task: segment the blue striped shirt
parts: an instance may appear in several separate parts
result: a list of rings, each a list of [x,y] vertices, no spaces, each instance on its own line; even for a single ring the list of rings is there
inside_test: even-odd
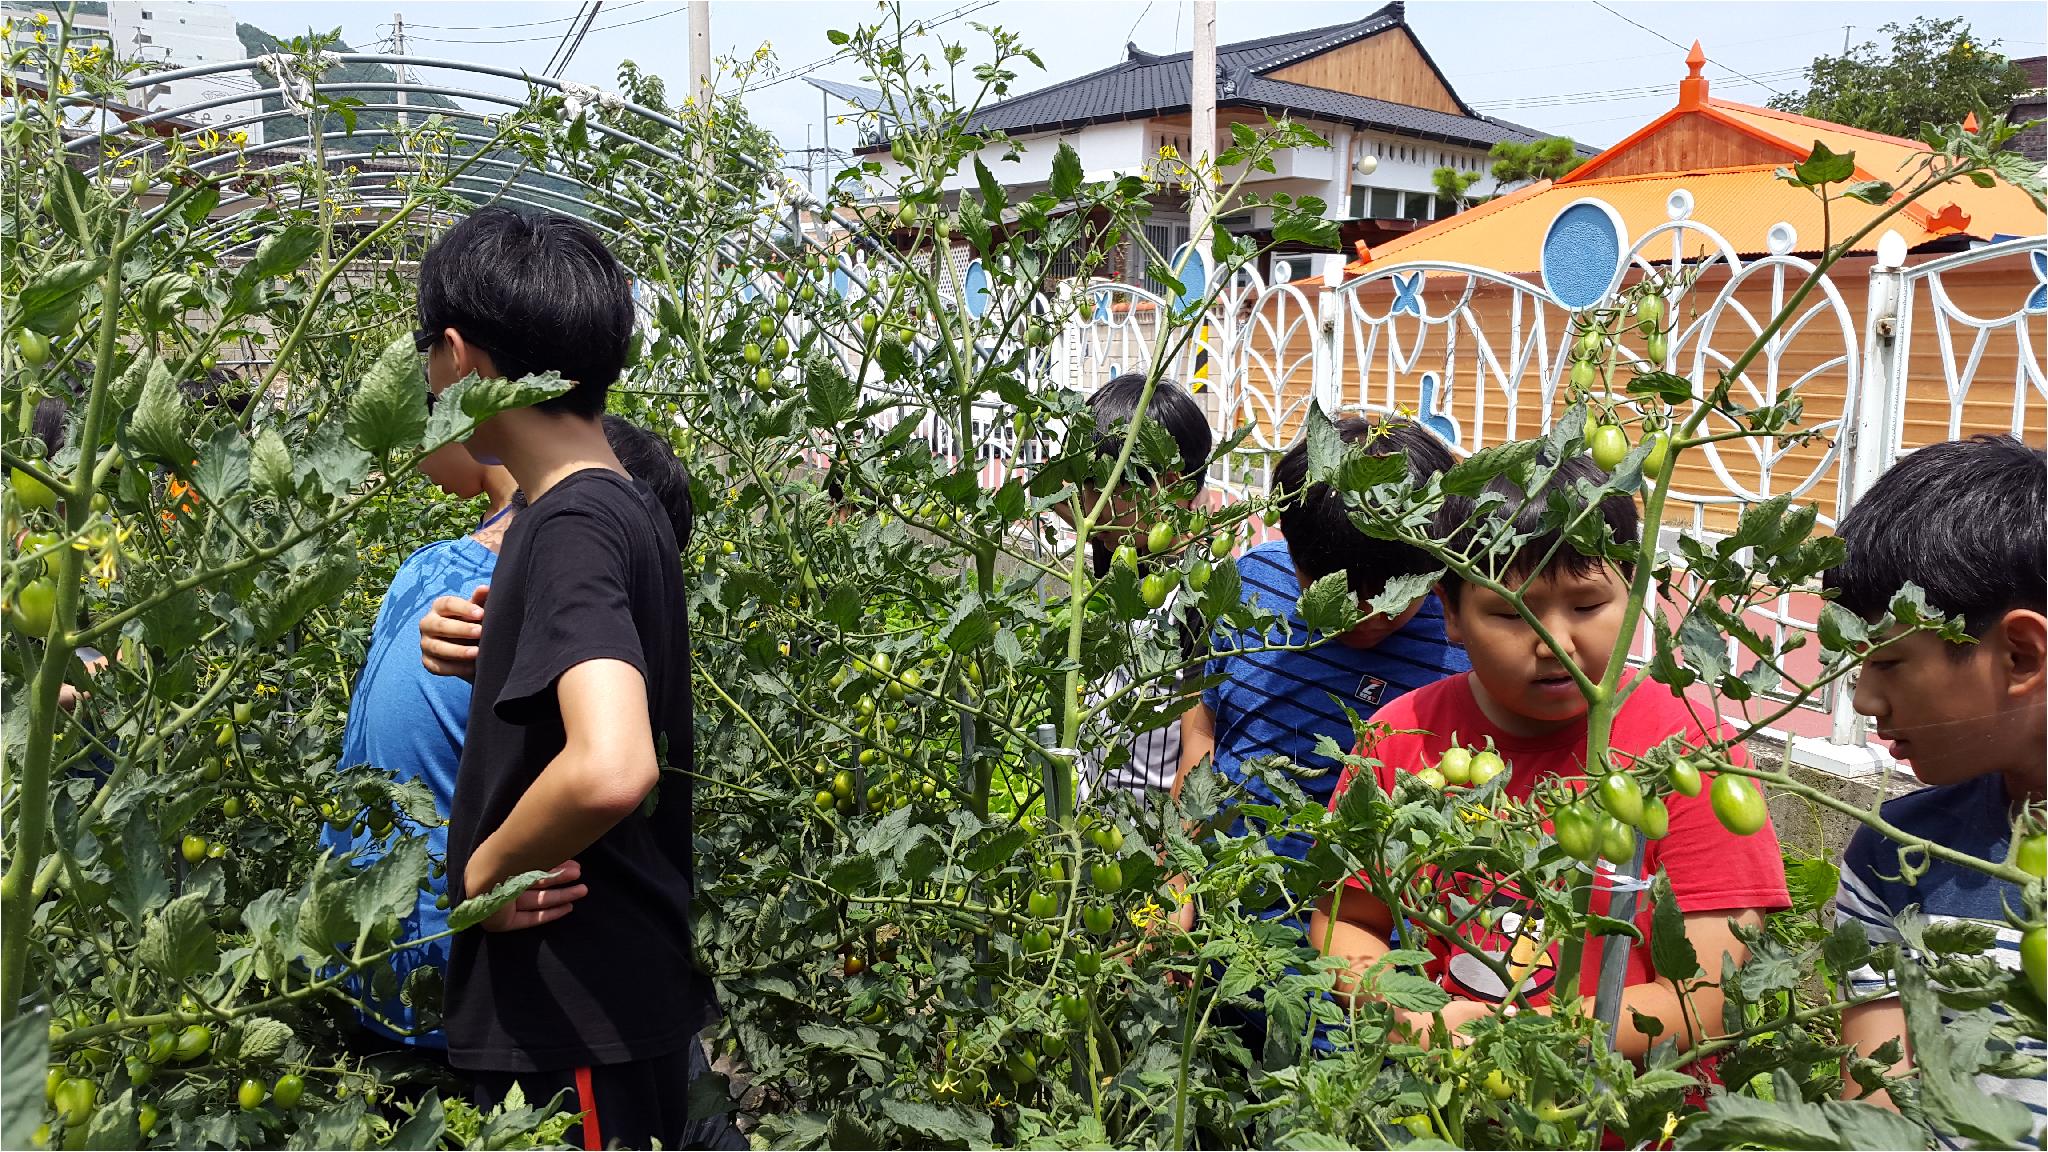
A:
[[[2020,968],[2019,931],[2006,924],[2005,910],[2025,908],[2020,886],[1935,858],[1915,885],[1903,882],[1898,843],[1868,827],[1859,827],[1844,852],[1837,901],[1836,920],[1857,922],[1873,945],[1905,942],[1896,920],[1915,904],[1924,920],[1977,920],[1996,929],[1995,960],[2006,969]],[[1958,784],[1925,788],[1886,802],[1882,817],[1900,829],[1987,860],[2004,860],[2009,850],[2011,811],[2002,774],[1993,772]],[[2026,1105],[2035,1115],[2036,1148],[2042,1123],[2048,1121],[2048,1088],[2039,1081],[1979,1076],[1982,1090],[2010,1097]],[[1858,996],[1888,988],[1888,978],[1867,965],[1849,974],[1844,991]],[[2045,1051],[2038,1041],[2021,1039],[2018,1051],[2038,1058]],[[1952,1148],[1969,1146],[1951,1136],[1936,1132],[1942,1146]],[[1942,1013],[1944,1026],[1952,1025],[1955,1016],[1945,1005]]]
[[[1217,634],[1208,673],[1228,675],[1227,681],[1204,692],[1203,700],[1214,716],[1216,770],[1261,802],[1271,802],[1272,792],[1245,772],[1243,763],[1263,757],[1282,756],[1323,775],[1297,779],[1304,792],[1326,803],[1336,786],[1339,766],[1314,753],[1317,735],[1328,735],[1347,751],[1357,742],[1342,706],[1348,704],[1364,720],[1402,694],[1470,668],[1465,652],[1446,639],[1442,607],[1432,594],[1409,622],[1373,648],[1355,648],[1334,640],[1308,651],[1238,652],[1263,644],[1302,643],[1314,637],[1293,609],[1301,588],[1283,540],[1256,546],[1237,559],[1244,601],[1285,617],[1286,628],[1276,626],[1263,638],[1255,633]],[[1300,859],[1307,843],[1274,843],[1275,850]]]

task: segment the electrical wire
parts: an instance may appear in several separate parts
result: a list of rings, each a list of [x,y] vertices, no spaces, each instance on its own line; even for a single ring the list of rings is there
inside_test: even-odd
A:
[[[1681,44],[1677,41],[1615,10],[1600,0],[1590,0],[1595,6],[1683,51],[1690,51],[1690,46]],[[1708,61],[1740,77],[1767,89],[1775,95],[1784,95],[1779,89],[1736,70],[1723,63],[1708,57]]]
[[[408,24],[408,41],[417,40],[433,43],[455,45],[493,45],[535,43],[560,39],[554,34],[526,37],[490,39],[445,38],[420,35],[416,37],[412,31],[413,25]],[[592,27],[590,31],[605,31],[632,26],[687,12],[687,4],[675,8],[630,20]]]
[[[465,26],[438,25],[429,23],[416,24],[408,26],[441,31],[506,31],[572,22],[580,18],[582,14],[580,10],[576,15],[509,24]],[[649,0],[627,0],[627,2],[617,5],[614,10],[618,11],[639,6]]]
[[[587,34],[601,7],[603,0],[585,0],[579,7],[578,15],[582,18],[578,24],[571,24],[564,32],[560,41],[543,68],[543,75],[552,78],[558,77],[562,68]]]
[[[1496,109],[1556,107],[1649,97],[1669,92],[1672,88],[1667,82],[1636,87],[1471,101],[1472,106]],[[1790,79],[1805,72],[1805,66],[1761,72],[1760,76],[1778,80]],[[1750,79],[1746,82],[1768,87],[1760,80]],[[1739,87],[1744,81],[1734,80]],[[1724,77],[1724,83],[1732,82]]]
[[[771,79],[749,87],[749,92],[757,92],[784,82],[807,75],[849,56],[853,50],[846,48],[795,69],[784,71]],[[966,4],[932,19],[916,22],[924,29],[928,30],[994,6],[999,0],[981,0],[975,3]]]

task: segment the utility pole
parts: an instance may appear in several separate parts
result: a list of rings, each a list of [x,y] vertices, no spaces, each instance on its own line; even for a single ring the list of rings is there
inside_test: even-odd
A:
[[[408,82],[406,66],[401,62],[394,66],[394,77],[397,85],[396,102],[398,108],[396,116],[399,129],[402,134],[408,129],[409,123],[406,86]],[[395,12],[393,20],[393,54],[402,58],[407,53],[402,12]]]
[[[1851,34],[1853,30],[1853,25],[1848,25],[1844,24],[1844,29],[1843,56],[1849,55],[1850,47]]]
[[[692,91],[699,106],[708,110],[712,96],[712,59],[710,39],[710,17],[708,0],[689,0],[689,61],[692,77]]]
[[[1207,252],[1210,246],[1206,223],[1214,210],[1213,160],[1217,152],[1216,88],[1217,70],[1216,41],[1216,5],[1214,0],[1194,0],[1193,48],[1191,57],[1192,79],[1192,128],[1189,160],[1201,166],[1195,182],[1195,194],[1191,199],[1193,214],[1190,227],[1202,230],[1190,233],[1190,241],[1198,246],[1198,251]]]

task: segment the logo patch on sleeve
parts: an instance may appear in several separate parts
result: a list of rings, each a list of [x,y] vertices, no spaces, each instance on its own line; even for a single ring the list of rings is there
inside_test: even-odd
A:
[[[1362,678],[1356,690],[1357,698],[1370,705],[1377,706],[1382,703],[1388,686],[1387,681],[1368,675]]]

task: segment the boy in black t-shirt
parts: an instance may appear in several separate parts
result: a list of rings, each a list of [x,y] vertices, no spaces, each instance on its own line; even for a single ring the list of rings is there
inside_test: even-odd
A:
[[[676,1147],[707,1140],[686,1130],[687,1081],[702,1058],[696,1034],[718,1015],[709,979],[694,965],[689,931],[691,798],[687,775],[662,772],[662,750],[678,768],[691,762],[690,669],[684,580],[670,515],[649,489],[626,476],[599,423],[608,388],[623,367],[633,310],[624,271],[590,228],[566,217],[491,206],[458,223],[429,250],[420,270],[420,342],[434,395],[469,374],[510,378],[552,370],[577,383],[567,394],[484,421],[465,445],[473,456],[508,468],[530,501],[504,538],[477,657],[467,736],[454,796],[447,864],[452,896],[473,897],[524,871],[549,870],[551,875],[482,925],[453,940],[445,1015],[451,1064],[474,1074],[481,1103],[490,1104],[517,1080],[534,1101],[569,1090],[585,1146]]]

